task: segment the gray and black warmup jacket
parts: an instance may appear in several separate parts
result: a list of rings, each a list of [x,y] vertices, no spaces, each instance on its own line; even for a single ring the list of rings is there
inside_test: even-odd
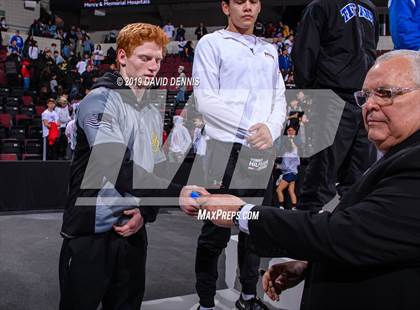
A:
[[[65,237],[72,237],[107,232],[122,219],[124,210],[139,207],[145,222],[153,222],[159,210],[155,207],[147,206],[140,207],[139,200],[143,197],[160,197],[164,195],[173,196],[179,194],[180,187],[162,178],[156,176],[153,172],[155,164],[164,161],[165,157],[161,150],[163,124],[160,112],[148,101],[148,90],[144,95],[141,101],[138,101],[131,89],[125,86],[117,87],[117,79],[121,78],[118,72],[107,73],[97,81],[92,90],[80,103],[77,113],[77,143],[71,169],[69,189],[69,196],[63,217],[63,222],[61,234]]]

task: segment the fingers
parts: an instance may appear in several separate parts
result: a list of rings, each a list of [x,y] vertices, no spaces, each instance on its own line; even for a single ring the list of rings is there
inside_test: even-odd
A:
[[[124,237],[126,237],[130,236],[134,234],[144,225],[144,221],[138,209],[133,209],[129,210],[124,210],[124,214],[133,216],[132,217],[124,226],[118,226],[114,225],[113,227],[115,232]]]

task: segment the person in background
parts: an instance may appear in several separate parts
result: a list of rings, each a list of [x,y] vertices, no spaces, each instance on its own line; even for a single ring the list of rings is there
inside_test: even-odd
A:
[[[374,64],[377,54],[377,44],[379,39],[378,22],[375,5],[370,0],[360,0],[356,10],[354,1],[348,0],[327,1],[323,0],[313,0],[304,10],[298,32],[295,40],[288,39],[294,45],[292,56],[294,67],[294,76],[297,87],[301,89],[330,89],[345,102],[344,107],[332,145],[317,153],[312,156],[307,167],[297,208],[303,210],[319,210],[337,195],[342,197],[372,164],[376,160],[376,156],[372,156],[372,145],[368,140],[360,109],[357,105],[353,93],[362,88],[362,83],[370,67]],[[302,106],[309,120],[307,133],[313,133],[310,127],[312,122],[310,108],[306,106]],[[311,142],[307,134],[307,147],[311,150]]]
[[[164,24],[163,30],[167,36],[170,41],[174,36],[175,28],[169,20],[165,26]]]
[[[7,32],[8,30],[8,26],[6,22],[6,16],[5,18],[4,16],[0,18],[0,31],[3,32]]]
[[[265,33],[265,29],[264,25],[261,21],[257,21],[254,27],[254,35],[258,37],[264,37]]]
[[[389,0],[388,4],[389,8],[390,27],[392,39],[394,44],[394,49],[420,50],[420,0]]]
[[[58,88],[57,75],[55,74],[53,74],[50,81],[50,86],[51,92],[53,97],[57,96],[56,93],[57,95]]]
[[[22,37],[20,35],[20,31],[18,30],[17,29],[15,33],[10,39],[10,43],[13,43],[11,42],[16,41],[16,45],[19,50],[19,54],[21,54],[23,50],[24,45],[24,41]]]
[[[61,96],[57,101],[58,105],[55,109],[55,112],[58,114],[60,126],[59,127],[60,135],[58,143],[58,158],[61,159],[69,159],[67,156],[67,152],[68,142],[67,137],[65,133],[67,125],[71,120],[68,102],[66,97],[65,96]]]
[[[175,40],[178,41],[185,41],[185,31],[186,33],[185,29],[181,23],[176,32],[176,35]]]
[[[39,54],[39,49],[37,45],[37,41],[33,40],[35,41],[32,41],[30,46],[29,47],[28,52],[28,56],[33,62],[38,60]]]
[[[54,111],[56,102],[55,99],[51,98],[47,102],[47,109],[42,113],[41,117],[42,121],[43,137],[43,160],[58,160],[58,148],[57,150],[58,144],[56,139],[51,145],[48,138],[50,134],[50,130],[53,126],[57,130],[60,125],[58,113]]]
[[[185,41],[179,41],[178,44],[178,53],[181,58],[184,59],[186,58],[185,53],[185,47],[187,43],[187,41],[183,40]]]
[[[76,123],[76,119],[71,119],[73,120],[69,121],[67,125],[65,130],[65,134],[67,138],[68,143],[67,152],[67,159],[73,160],[74,151],[76,146],[76,129],[77,131]]]
[[[185,56],[189,62],[193,62],[194,56],[194,48],[192,46],[192,41],[188,41],[185,46],[184,49]]]
[[[291,206],[293,210],[296,209],[297,199],[295,190],[295,186],[298,176],[298,167],[300,164],[300,160],[297,149],[292,137],[287,137],[284,147],[284,152],[282,155],[282,161],[280,167],[282,174],[278,181],[278,185],[276,190],[278,197],[280,208],[285,208],[285,198],[283,192],[284,190],[288,189],[289,196],[291,201]]]
[[[185,69],[184,66],[179,66],[178,69],[178,73],[179,75],[177,79],[178,92],[175,99],[177,106],[178,106],[180,102],[184,102],[185,101],[186,83],[186,75],[184,72]]]
[[[292,67],[292,62],[287,48],[286,48],[282,50],[282,54],[279,57],[279,68],[284,78],[286,76],[289,71]]]
[[[93,56],[94,64],[97,68],[98,67],[104,59],[104,54],[103,52],[100,44],[98,44],[95,49],[93,53]]]
[[[197,40],[200,40],[203,36],[207,34],[208,32],[203,22],[200,22],[200,25],[196,28],[195,33],[195,34],[197,38]]]
[[[201,176],[202,178],[196,182],[192,181],[192,184],[206,184],[208,177],[208,165],[206,160],[206,156],[207,142],[209,138],[205,133],[205,125],[201,115],[196,115],[193,119],[194,126],[195,126],[193,134],[193,138],[192,140],[194,152],[196,154],[195,161],[197,161],[197,165],[202,168]]]
[[[63,57],[60,55],[59,51],[55,50],[57,51],[54,51],[54,56],[56,65],[61,65],[65,61]]]
[[[24,59],[22,62],[21,70],[21,74],[23,81],[23,86],[24,90],[28,90],[30,86],[30,76],[31,78],[30,72],[30,68],[29,70],[30,63],[28,59]]]
[[[190,134],[188,130],[184,124],[184,118],[180,116],[174,116],[173,119],[174,127],[172,131],[169,136],[169,147],[168,158],[170,162],[182,163],[186,154],[190,147],[191,143],[191,138]]]

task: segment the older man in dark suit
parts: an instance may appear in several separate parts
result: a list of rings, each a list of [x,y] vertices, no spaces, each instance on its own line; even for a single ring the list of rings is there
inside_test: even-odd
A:
[[[238,216],[233,219],[218,217],[212,221],[217,225],[227,227],[238,225],[242,231],[249,233],[261,255],[286,256],[300,260],[272,266],[265,274],[263,280],[264,288],[270,298],[277,300],[281,292],[305,279],[305,286],[300,309],[353,309],[420,309],[420,87],[420,52],[400,50],[388,53],[379,58],[366,77],[362,90],[355,94],[357,103],[361,106],[365,125],[370,139],[384,155],[363,176],[343,198],[333,212],[291,211],[249,205],[237,197],[222,195],[209,195],[203,188],[191,187],[184,188],[180,201],[183,209],[194,209],[199,205],[208,212],[225,211],[224,215],[239,211]],[[199,191],[203,196],[194,201],[187,198],[192,190]],[[247,220],[249,212],[259,213],[258,220]]]

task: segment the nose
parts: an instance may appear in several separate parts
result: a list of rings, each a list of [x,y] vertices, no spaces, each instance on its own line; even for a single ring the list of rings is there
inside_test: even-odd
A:
[[[244,5],[244,9],[245,11],[249,11],[251,8],[251,4],[249,0],[248,0],[246,1],[245,1]]]
[[[150,71],[155,72],[158,70],[159,70],[159,66],[160,66],[157,60],[156,59],[152,59],[150,62],[149,69]]]
[[[375,100],[375,96],[373,95],[372,95],[368,97],[365,104],[364,103],[364,108],[368,111],[375,109],[375,110],[379,109],[379,106]]]

